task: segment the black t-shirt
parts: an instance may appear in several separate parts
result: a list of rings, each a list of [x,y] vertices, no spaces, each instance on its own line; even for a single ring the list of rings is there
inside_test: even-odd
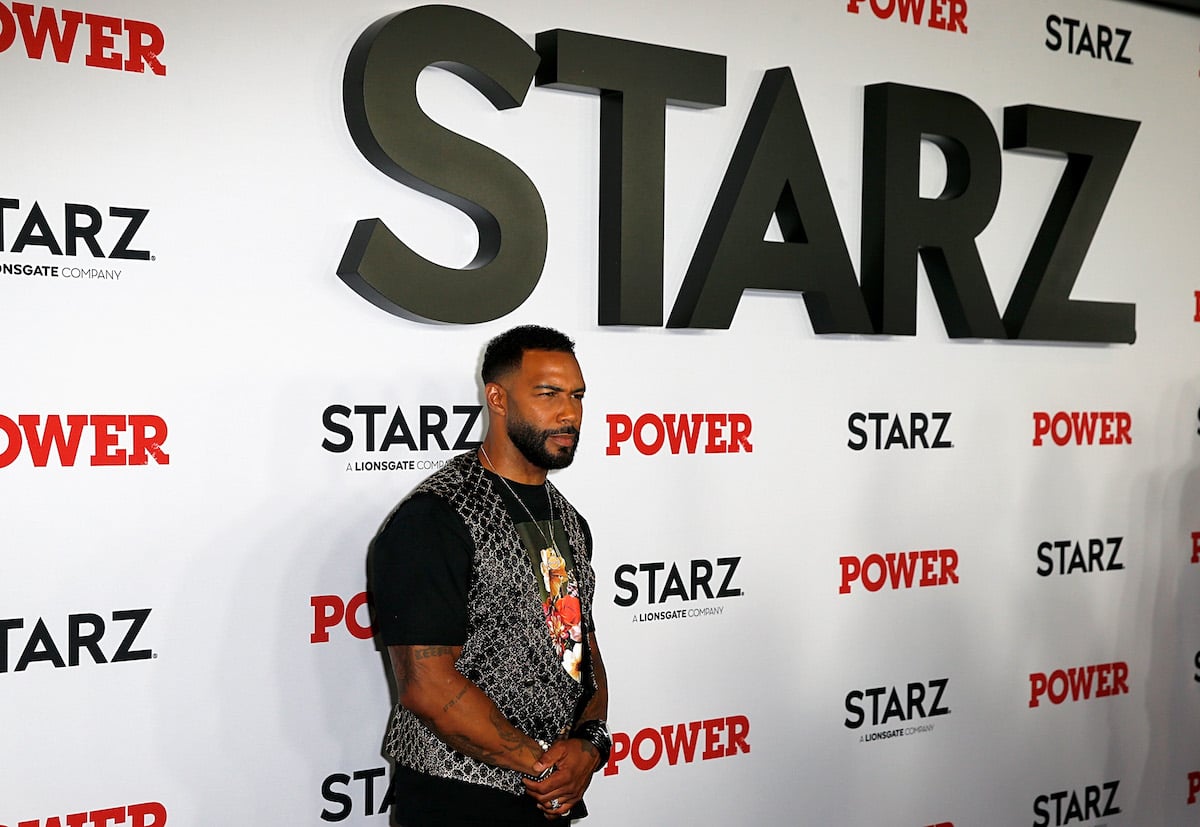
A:
[[[373,543],[372,590],[377,626],[384,645],[461,645],[465,642],[468,613],[467,598],[471,582],[474,545],[463,519],[443,497],[423,492],[410,497],[393,513]],[[558,548],[567,549],[566,535],[557,512],[549,525],[551,503],[546,487],[505,480],[484,469],[504,503],[527,547],[548,544],[551,530]],[[586,521],[580,518],[590,560],[592,540]],[[542,576],[531,557],[529,576],[536,579]],[[583,617],[585,632],[593,631],[592,618]]]

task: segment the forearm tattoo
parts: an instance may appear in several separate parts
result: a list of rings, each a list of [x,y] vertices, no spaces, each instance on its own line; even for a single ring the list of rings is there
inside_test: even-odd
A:
[[[457,704],[462,697],[466,694],[469,688],[469,684],[464,683],[458,694],[443,706],[443,712],[448,711]]]
[[[471,705],[466,703],[473,685],[464,680],[453,697],[441,704],[441,713],[453,713],[456,720],[416,709],[411,710],[426,726],[454,750],[486,763],[499,766],[523,765],[530,762],[515,759],[517,753],[525,752],[535,762],[542,753],[537,744],[514,727],[500,711],[492,705],[486,722],[464,727],[464,720],[459,715],[471,715]],[[404,647],[393,656],[393,664],[398,690],[402,696],[408,687],[416,684],[427,665],[420,662],[433,658],[454,654],[454,648],[449,646],[423,646],[419,647]],[[473,732],[446,732],[447,728],[457,729],[468,728]],[[489,736],[487,729],[489,724],[496,736]]]
[[[532,741],[519,732],[498,710],[493,710],[490,715],[490,721],[499,739],[500,749],[481,744],[464,734],[437,733],[447,744],[457,751],[476,759],[492,765],[502,765],[502,759],[524,750],[535,760],[540,754],[532,748]]]

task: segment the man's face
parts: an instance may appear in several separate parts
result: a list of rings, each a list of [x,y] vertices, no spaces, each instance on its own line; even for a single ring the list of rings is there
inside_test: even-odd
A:
[[[572,354],[552,351],[531,350],[524,353],[520,370],[503,382],[507,395],[506,431],[511,441],[531,464],[547,470],[567,467],[572,462],[578,441],[585,387],[579,364]]]

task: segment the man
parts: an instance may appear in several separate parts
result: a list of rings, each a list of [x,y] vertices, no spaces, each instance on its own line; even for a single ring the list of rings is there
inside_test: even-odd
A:
[[[401,827],[532,825],[586,816],[582,796],[609,753],[606,678],[592,623],[591,535],[585,521],[547,479],[547,471],[570,465],[577,445],[585,386],[571,340],[554,329],[525,325],[503,333],[487,345],[481,370],[489,420],[481,448],[459,456],[426,480],[397,508],[374,541],[372,576],[377,623],[392,664],[399,700],[387,739],[388,752],[395,758],[394,814]]]

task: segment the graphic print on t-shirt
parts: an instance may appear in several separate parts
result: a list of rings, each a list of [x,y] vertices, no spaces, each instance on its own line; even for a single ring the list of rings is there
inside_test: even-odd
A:
[[[562,666],[574,680],[580,681],[583,650],[582,631],[582,615],[573,557],[561,521],[556,519],[552,522],[546,521],[517,523],[516,528],[529,557],[538,580],[543,612],[554,647]]]

